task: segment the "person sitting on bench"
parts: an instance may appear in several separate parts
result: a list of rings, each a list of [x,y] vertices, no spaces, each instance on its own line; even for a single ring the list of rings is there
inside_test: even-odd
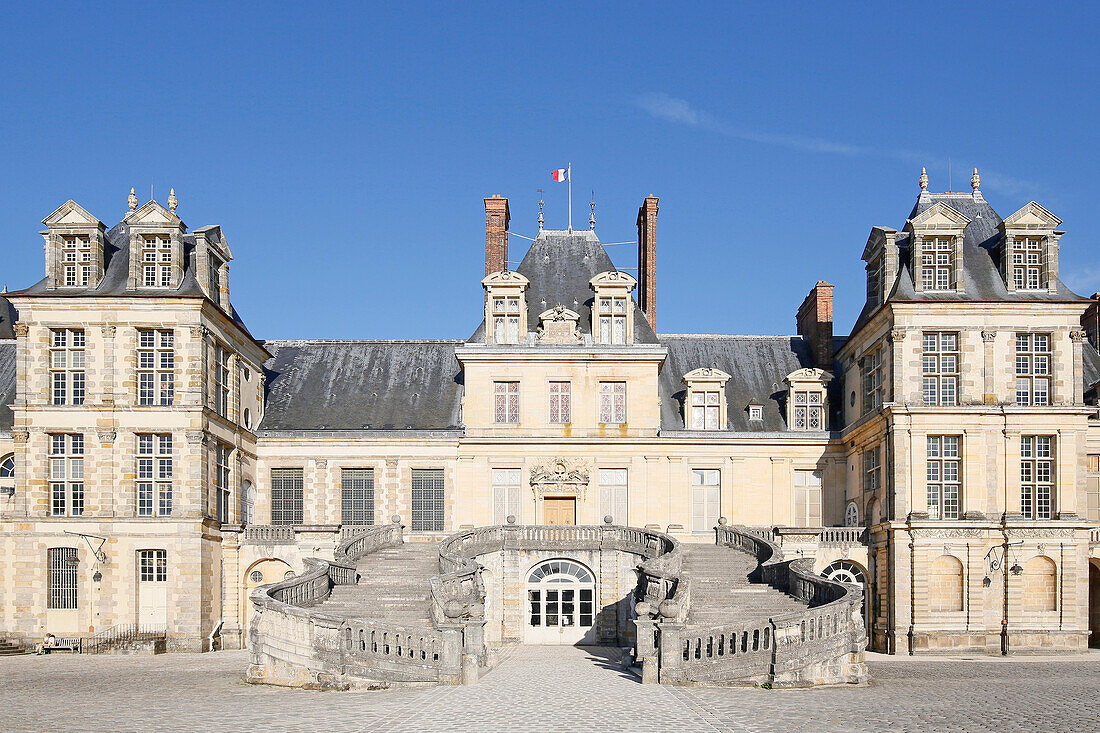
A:
[[[37,655],[50,654],[51,650],[57,645],[56,638],[52,633],[47,633],[43,641],[36,646],[35,652]]]

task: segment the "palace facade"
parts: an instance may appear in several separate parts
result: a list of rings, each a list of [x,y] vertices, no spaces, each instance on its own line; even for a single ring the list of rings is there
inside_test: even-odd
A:
[[[12,637],[91,636],[128,625],[162,629],[170,649],[199,651],[247,644],[251,590],[303,571],[306,558],[326,556],[358,527],[398,520],[410,540],[437,541],[462,529],[491,525],[624,525],[659,530],[685,542],[712,541],[719,522],[755,528],[795,556],[812,557],[819,573],[865,585],[867,630],[872,649],[894,653],[965,649],[1081,651],[1100,634],[1100,427],[1097,406],[1097,300],[1076,295],[1059,279],[1060,220],[1034,201],[1004,219],[984,200],[976,174],[971,193],[930,193],[926,180],[901,230],[874,226],[861,254],[867,270],[867,303],[846,338],[834,334],[831,284],[818,281],[794,315],[798,333],[782,336],[666,335],[657,331],[657,197],[646,197],[638,211],[638,278],[616,268],[593,230],[541,230],[518,268],[508,270],[509,200],[486,197],[484,317],[468,339],[425,341],[258,340],[230,301],[230,245],[218,225],[189,230],[170,202],[137,204],[111,229],[72,200],[45,218],[45,278],[0,298],[0,631]]]

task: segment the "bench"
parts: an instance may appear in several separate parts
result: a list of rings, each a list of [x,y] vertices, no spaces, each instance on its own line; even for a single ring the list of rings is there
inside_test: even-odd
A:
[[[55,641],[55,645],[51,647],[44,647],[42,652],[48,654],[54,652],[64,651],[72,653],[81,653],[82,639],[78,637],[57,637]]]

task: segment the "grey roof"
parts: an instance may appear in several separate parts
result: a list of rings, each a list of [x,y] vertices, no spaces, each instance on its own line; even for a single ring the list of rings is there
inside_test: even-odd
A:
[[[0,430],[10,430],[13,424],[13,414],[10,406],[15,397],[16,387],[16,343],[12,340],[0,341]]]
[[[14,329],[14,325],[17,319],[17,314],[14,308],[6,298],[0,297],[0,339],[11,339],[15,338]]]
[[[747,432],[776,432],[786,430],[786,386],[782,380],[797,369],[814,366],[809,346],[800,336],[674,335],[661,335],[660,339],[669,351],[659,378],[662,430],[685,430],[683,403],[686,396],[686,388],[682,380],[686,373],[701,367],[717,368],[731,375],[725,389],[729,430]],[[753,399],[763,404],[763,421],[749,421],[746,407]],[[839,404],[840,376],[833,372],[836,377],[830,385],[830,403],[835,409]],[[829,425],[837,425],[832,418]]]
[[[560,304],[580,314],[579,328],[583,334],[591,334],[591,312],[594,294],[589,284],[591,278],[602,272],[618,270],[592,230],[580,230],[571,232],[560,230],[542,230],[538,235],[516,271],[525,276],[530,282],[526,295],[528,308],[528,328],[534,331],[541,313]],[[634,344],[656,344],[658,339],[634,299]],[[485,325],[483,321],[469,341],[483,342]]]
[[[462,378],[454,350],[462,341],[296,341],[268,341],[263,344],[274,356],[264,365],[267,376],[266,409],[259,430],[426,430],[457,429],[460,425]]]
[[[1100,354],[1091,342],[1087,341],[1083,343],[1083,372],[1084,390],[1087,392],[1100,382]]]

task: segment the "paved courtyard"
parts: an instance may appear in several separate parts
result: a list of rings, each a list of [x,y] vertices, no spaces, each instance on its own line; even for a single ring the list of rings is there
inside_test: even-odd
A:
[[[147,657],[50,655],[0,658],[0,731],[217,731],[267,728],[273,731],[528,731],[783,731],[1084,731],[1100,729],[1100,652],[1071,659],[903,659],[875,657],[870,664],[876,681],[869,686],[797,690],[644,687],[618,670],[616,650],[563,647],[517,647],[476,686],[345,692],[315,692],[245,685],[240,676],[248,660],[245,652]]]

